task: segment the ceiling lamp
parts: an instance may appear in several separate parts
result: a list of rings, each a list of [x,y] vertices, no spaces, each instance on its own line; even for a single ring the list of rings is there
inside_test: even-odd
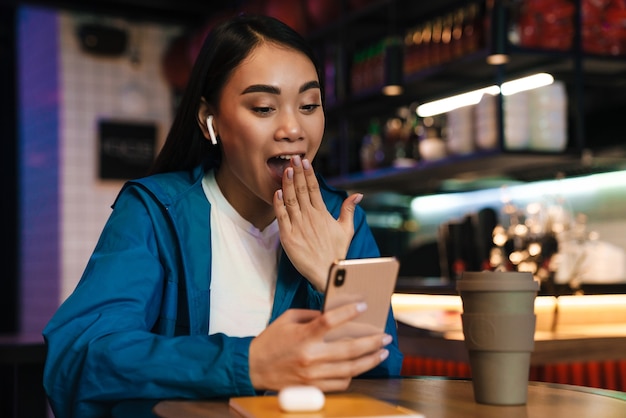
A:
[[[489,54],[486,59],[487,63],[491,65],[501,65],[506,64],[509,60],[509,56],[507,52],[507,38],[508,12],[505,3],[508,2],[496,0],[492,2],[491,9],[490,36]]]
[[[400,38],[395,36],[387,39],[384,58],[384,85],[382,89],[382,94],[389,96],[395,96],[400,95],[404,92],[403,83],[403,43]]]

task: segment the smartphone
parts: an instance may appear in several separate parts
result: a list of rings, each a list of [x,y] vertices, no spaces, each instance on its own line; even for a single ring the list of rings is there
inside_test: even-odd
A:
[[[335,261],[330,267],[324,301],[323,311],[350,303],[363,301],[367,303],[367,310],[351,321],[329,332],[326,337],[326,341],[331,341],[343,338],[354,338],[384,332],[390,308],[391,298],[395,288],[399,269],[399,261],[394,257],[379,257],[372,258],[341,260]]]

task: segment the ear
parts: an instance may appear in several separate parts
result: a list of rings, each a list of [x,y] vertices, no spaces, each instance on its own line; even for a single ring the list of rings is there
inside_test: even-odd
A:
[[[205,138],[210,141],[211,139],[206,125],[207,121],[207,117],[210,115],[214,115],[212,108],[204,98],[200,98],[202,99],[198,108],[197,118],[197,122]],[[213,126],[215,127],[215,123]]]

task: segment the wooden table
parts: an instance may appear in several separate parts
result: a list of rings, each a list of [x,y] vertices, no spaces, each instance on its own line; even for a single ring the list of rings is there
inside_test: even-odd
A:
[[[622,418],[626,417],[626,393],[575,386],[550,384],[531,382],[528,388],[528,403],[522,406],[494,406],[478,404],[474,401],[471,381],[440,378],[400,378],[396,379],[384,379],[354,380],[348,392],[365,394],[422,413],[427,418],[451,418],[456,417],[475,418],[574,418],[581,417]],[[164,418],[181,418],[238,417],[237,413],[229,408],[226,400],[218,401],[184,401],[166,400],[158,403],[153,410],[158,416]]]

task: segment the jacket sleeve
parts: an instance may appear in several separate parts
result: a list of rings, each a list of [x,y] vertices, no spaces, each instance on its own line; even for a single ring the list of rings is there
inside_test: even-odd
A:
[[[48,351],[44,374],[44,384],[56,417],[85,417],[105,415],[112,404],[130,398],[156,399],[161,398],[199,398],[254,394],[248,371],[248,351],[251,338],[235,338],[222,335],[200,335],[168,337],[150,332],[159,318],[167,275],[162,258],[166,256],[160,252],[154,220],[142,194],[131,188],[121,194],[75,291],[60,307],[44,330]]]
[[[350,247],[348,251],[347,258],[360,258],[379,257],[380,253],[376,242],[369,226],[366,221],[365,213],[363,209],[357,206],[354,219],[355,225],[355,233]],[[380,377],[399,376],[401,371],[403,356],[398,346],[397,325],[390,305],[390,307],[385,332],[393,337],[393,342],[386,347],[389,351],[389,355],[386,360],[373,369],[365,373],[360,377]]]

